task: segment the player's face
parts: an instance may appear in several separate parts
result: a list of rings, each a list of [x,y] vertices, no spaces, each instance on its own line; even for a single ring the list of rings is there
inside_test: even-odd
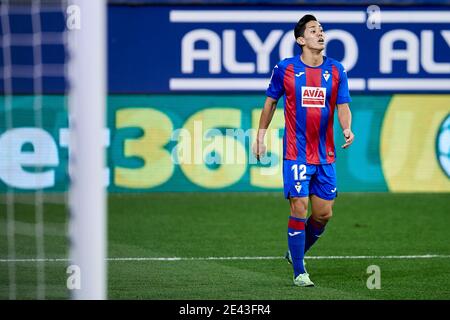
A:
[[[306,27],[304,32],[304,36],[297,39],[298,43],[310,49],[322,51],[325,47],[325,34],[321,25],[318,21],[311,21],[306,24]]]

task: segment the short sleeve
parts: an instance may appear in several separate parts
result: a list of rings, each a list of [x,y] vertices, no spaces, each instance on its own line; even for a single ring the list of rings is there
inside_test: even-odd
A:
[[[282,72],[282,68],[277,65],[276,65],[273,70],[268,89],[266,91],[266,95],[276,100],[278,100],[284,93],[284,88]]]
[[[346,70],[342,68],[340,71],[340,78],[338,92],[337,100],[336,104],[342,104],[347,103],[352,101],[350,95],[349,91],[347,74]]]

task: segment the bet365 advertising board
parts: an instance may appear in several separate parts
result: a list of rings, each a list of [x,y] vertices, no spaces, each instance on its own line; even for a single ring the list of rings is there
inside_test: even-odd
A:
[[[246,191],[281,190],[281,153],[284,122],[281,102],[267,134],[268,155],[258,163],[252,155],[250,146],[257,128],[264,95],[111,95],[108,100],[108,127],[102,137],[109,158],[103,175],[110,191],[169,191],[173,192],[192,191]],[[351,105],[353,116],[353,129],[356,135],[354,145],[342,151],[343,138],[336,120],[335,127],[335,140],[337,147],[338,186],[340,191],[366,191],[437,192],[450,190],[449,140],[450,134],[450,95],[398,95],[355,96]],[[0,186],[3,191],[7,186],[23,190],[42,188],[51,191],[65,190],[68,180],[67,161],[70,150],[67,125],[67,114],[64,108],[64,96],[43,96],[44,122],[42,128],[34,125],[33,97],[16,97],[13,101],[14,128],[0,131]],[[0,103],[0,120],[4,121],[4,105]]]
[[[251,153],[251,149],[272,68],[282,58],[298,53],[292,31],[296,21],[305,13],[314,13],[323,25],[327,38],[327,54],[342,62],[347,71],[352,98],[353,128],[357,139],[349,149],[340,150],[343,138],[336,118],[335,125],[335,141],[337,148],[338,191],[450,192],[450,10],[445,7],[322,7],[164,6],[116,6],[109,7],[108,28],[108,88],[107,125],[101,138],[108,153],[104,174],[105,184],[111,192],[260,191],[281,190],[281,153],[284,122],[281,100],[267,135],[268,155],[258,163]],[[55,81],[55,86],[44,86],[42,126],[35,125],[33,106],[36,98],[29,83],[17,81],[14,88],[20,95],[14,96],[5,109],[5,99],[0,99],[0,189],[61,191],[67,189],[68,180],[67,161],[70,150],[66,100],[60,91],[65,87]],[[6,126],[7,119],[12,119],[12,126]]]

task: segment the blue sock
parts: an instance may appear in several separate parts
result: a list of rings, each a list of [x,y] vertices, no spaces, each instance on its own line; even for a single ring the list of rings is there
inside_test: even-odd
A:
[[[306,224],[306,234],[305,247],[304,252],[306,253],[310,248],[320,237],[324,231],[326,227],[315,220],[310,216],[307,221]]]
[[[288,245],[291,255],[294,272],[294,277],[296,277],[300,274],[305,273],[303,262],[305,245],[305,223],[306,219],[298,218],[291,216],[290,215],[288,225]]]

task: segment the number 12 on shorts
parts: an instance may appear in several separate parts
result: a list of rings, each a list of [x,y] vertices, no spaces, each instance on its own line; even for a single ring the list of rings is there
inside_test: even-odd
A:
[[[293,164],[291,168],[291,172],[292,170],[294,174],[294,180],[306,180],[305,173],[306,175],[306,165],[302,164],[300,165],[296,164]],[[300,176],[299,174],[300,172]]]

